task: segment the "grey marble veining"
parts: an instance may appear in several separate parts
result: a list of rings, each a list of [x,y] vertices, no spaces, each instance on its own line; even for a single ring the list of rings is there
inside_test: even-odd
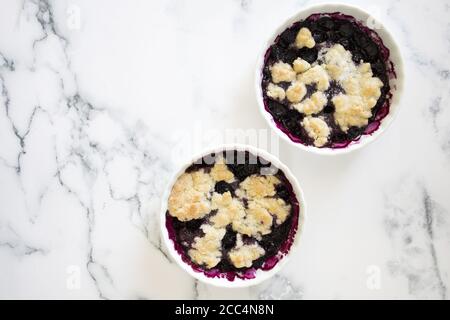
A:
[[[256,55],[265,38],[278,23],[312,1],[223,1],[219,3],[177,1],[73,1],[3,0],[0,6],[0,298],[139,299],[181,298],[192,299],[238,298],[257,299],[365,298],[449,299],[450,294],[450,62],[450,27],[447,1],[381,1],[369,6],[362,1],[349,1],[372,12],[392,31],[402,50],[405,62],[406,84],[400,113],[390,129],[376,142],[360,151],[332,159],[319,157],[296,150],[280,140],[278,155],[293,171],[303,188],[308,202],[309,218],[299,247],[280,274],[256,287],[234,290],[211,287],[193,280],[169,259],[160,242],[158,219],[161,196],[171,175],[191,153],[213,143],[225,130],[268,130],[257,110],[252,78]],[[188,146],[186,141],[195,141],[199,129],[206,141]]]

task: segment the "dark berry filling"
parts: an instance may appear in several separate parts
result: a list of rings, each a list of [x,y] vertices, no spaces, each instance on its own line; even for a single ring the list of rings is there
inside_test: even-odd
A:
[[[389,52],[376,32],[365,26],[353,17],[339,13],[332,13],[328,14],[313,14],[304,20],[295,23],[280,34],[265,54],[265,65],[262,71],[262,78],[263,98],[266,110],[272,115],[279,129],[283,131],[292,141],[306,145],[313,145],[313,141],[301,125],[304,115],[296,110],[289,107],[289,102],[285,100],[281,102],[270,97],[266,94],[266,89],[271,80],[271,75],[269,67],[280,60],[290,64],[299,57],[311,64],[317,61],[319,51],[322,46],[339,43],[352,54],[352,60],[357,64],[364,62],[370,63],[374,77],[378,78],[382,81],[381,94],[375,106],[371,109],[372,115],[368,120],[368,125],[361,127],[351,127],[346,133],[337,125],[333,114],[335,110],[330,98],[346,91],[335,82],[331,80],[329,89],[325,93],[328,99],[328,103],[316,116],[322,118],[327,124],[331,132],[327,143],[322,147],[335,148],[344,148],[353,141],[357,141],[362,135],[370,134],[377,130],[381,121],[388,113],[392,94],[388,79],[396,77],[394,67],[389,58]],[[317,44],[312,48],[297,49],[292,46],[299,31],[303,27],[308,28]],[[315,90],[314,86],[307,85],[307,92],[304,99],[309,98]],[[290,83],[278,83],[279,86],[286,90]]]
[[[235,188],[230,184],[224,181],[220,181],[215,184],[215,192],[222,194],[229,191],[230,192],[233,194]]]

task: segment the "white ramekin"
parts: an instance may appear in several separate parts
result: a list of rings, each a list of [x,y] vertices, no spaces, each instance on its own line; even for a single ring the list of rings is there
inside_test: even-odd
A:
[[[399,110],[400,104],[399,105],[400,98],[403,88],[404,77],[403,70],[403,60],[399,49],[393,37],[383,25],[368,13],[357,7],[344,4],[334,3],[332,4],[321,4],[308,7],[298,12],[277,27],[264,44],[257,60],[255,81],[256,95],[259,109],[271,128],[283,139],[292,145],[306,151],[323,155],[333,155],[346,153],[360,148],[375,140],[384,132],[394,119]],[[366,25],[367,20],[376,26],[375,30],[382,40],[384,45],[390,50],[390,55],[389,59],[394,65],[396,75],[396,79],[390,79],[392,96],[389,112],[381,121],[379,128],[372,133],[361,136],[359,140],[351,142],[347,147],[334,149],[330,148],[318,148],[314,146],[308,146],[293,141],[282,131],[277,126],[271,114],[265,109],[261,84],[262,80],[262,73],[264,65],[264,57],[267,50],[273,43],[276,37],[295,22],[305,19],[312,14],[321,13],[332,13],[339,12],[353,17]]]
[[[296,179],[289,169],[276,157],[265,151],[248,145],[235,144],[231,145],[225,145],[212,149],[206,150],[181,167],[173,177],[163,195],[160,216],[160,229],[162,242],[170,256],[182,269],[195,278],[207,284],[222,287],[231,288],[246,287],[258,284],[276,274],[286,263],[289,257],[298,245],[300,236],[303,231],[306,218],[306,205],[303,193]],[[274,166],[283,171],[286,177],[291,184],[296,197],[299,203],[299,215],[297,231],[295,235],[294,240],[289,251],[272,269],[267,271],[257,270],[255,278],[243,280],[236,277],[233,281],[222,278],[211,278],[204,275],[204,273],[193,270],[191,266],[185,263],[182,259],[179,253],[175,250],[173,241],[169,237],[169,233],[165,225],[168,199],[173,186],[180,175],[195,161],[203,157],[212,153],[217,153],[224,150],[228,150],[247,151],[264,159],[271,162]]]

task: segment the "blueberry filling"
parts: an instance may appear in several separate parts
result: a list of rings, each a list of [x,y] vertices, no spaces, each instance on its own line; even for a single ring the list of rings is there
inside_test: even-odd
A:
[[[178,240],[181,245],[186,248],[190,247],[195,238],[204,235],[200,227],[204,222],[204,219],[199,219],[193,220],[186,222],[182,222],[175,218],[173,218],[173,229],[177,230]]]
[[[281,184],[276,187],[277,196],[282,199],[289,203],[291,195],[291,194],[287,187],[285,185]]]
[[[222,240],[222,245],[223,251],[228,251],[234,247],[236,242],[237,234],[232,228],[231,226],[227,226],[226,231],[226,233],[223,239]]]
[[[363,135],[373,133],[378,127],[380,122],[388,113],[392,94],[388,79],[396,77],[394,67],[389,60],[389,50],[384,46],[380,37],[372,30],[366,27],[353,17],[339,13],[330,14],[314,14],[302,21],[298,21],[284,31],[275,39],[274,43],[268,50],[265,57],[265,63],[262,73],[263,98],[266,109],[273,117],[278,127],[293,141],[306,145],[313,145],[317,147],[342,148],[357,140]],[[333,79],[329,80],[329,86],[323,93],[327,100],[318,112],[309,113],[299,112],[300,108],[293,107],[298,101],[290,100],[288,96],[290,84],[299,79],[297,70],[297,79],[286,81],[275,81],[270,69],[277,63],[283,62],[295,67],[294,62],[300,58],[312,66],[322,65],[324,57],[320,55],[324,48],[329,48],[336,44],[340,45],[351,54],[351,58],[356,68],[364,63],[370,64],[371,74],[380,81],[379,92],[369,110],[369,115],[364,115],[365,119],[362,123],[354,124],[350,120],[345,123],[336,113],[340,111],[332,101],[335,96],[353,94],[345,90],[341,84]],[[328,132],[326,143],[318,144],[310,130],[305,130],[305,126],[302,122],[305,117],[320,118],[326,125]],[[299,30],[308,28],[315,42],[315,46],[298,46],[296,42]],[[318,90],[315,83],[306,82],[306,91],[302,96],[300,103],[307,101]],[[286,93],[286,97],[268,93],[268,86],[273,83]]]
[[[259,157],[253,155],[248,152],[239,152],[235,151],[234,153],[227,155],[231,160],[227,165],[229,169],[235,176],[239,181],[242,181],[249,176],[260,173],[262,168],[270,166],[270,164],[263,159]]]
[[[216,192],[222,194],[228,191],[232,193],[234,193],[234,189],[232,185],[224,181],[220,181],[215,184],[215,188],[214,188]]]
[[[193,179],[200,179],[197,174],[209,176],[205,180],[227,178],[227,181],[221,180],[214,183],[211,190],[203,195],[211,199],[225,197],[229,193],[233,202],[238,202],[241,209],[245,214],[240,219],[247,219],[249,207],[262,200],[273,201],[271,200],[281,201],[286,207],[287,217],[281,220],[279,216],[273,215],[266,231],[261,234],[246,234],[236,227],[233,220],[217,226],[214,221],[215,217],[227,210],[227,207],[214,207],[215,201],[211,200],[211,211],[196,219],[189,219],[182,215],[177,216],[171,210],[169,197],[169,209],[166,214],[166,225],[170,238],[173,242],[176,250],[181,256],[184,262],[188,264],[195,270],[203,273],[209,277],[222,277],[231,280],[236,278],[246,279],[253,278],[257,269],[268,270],[274,267],[277,263],[289,250],[296,232],[298,223],[299,205],[290,183],[282,171],[278,169],[273,175],[273,187],[266,186],[273,190],[267,194],[258,194],[257,199],[252,192],[260,190],[249,188],[251,182],[270,181],[262,172],[267,168],[272,168],[272,164],[261,157],[255,156],[248,152],[239,152],[217,154],[225,160],[226,167],[222,167],[216,163],[205,164],[202,160],[185,170],[185,174],[192,174]],[[210,231],[206,228],[215,228],[221,232],[220,244],[216,253],[221,257],[211,267],[206,263],[199,263],[192,251],[198,249],[199,239],[206,237]],[[239,264],[239,260],[233,260],[232,255],[238,248],[258,248],[258,255],[250,259],[251,264]],[[204,186],[201,182],[198,186]]]

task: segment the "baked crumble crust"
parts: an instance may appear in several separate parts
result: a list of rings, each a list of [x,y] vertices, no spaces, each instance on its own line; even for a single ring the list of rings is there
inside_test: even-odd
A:
[[[181,175],[174,185],[168,201],[168,206],[169,210],[173,216],[178,218],[181,221],[187,221],[204,217],[211,209],[211,205],[209,199],[209,193],[215,185],[210,175],[201,170],[190,173],[185,173]]]
[[[242,182],[241,182],[240,186],[246,193],[249,198],[259,198],[271,196],[275,196],[275,186],[280,182],[278,178],[272,175],[263,176],[259,175],[253,175],[248,177]]]
[[[232,264],[237,268],[242,268],[246,267],[248,268],[252,266],[253,261],[259,258],[265,254],[265,250],[256,243],[248,244],[243,244],[241,236],[239,235],[238,243],[236,247],[232,249],[229,253],[229,257]]]
[[[216,266],[220,261],[222,256],[221,247],[221,241],[224,236],[226,232],[224,228],[216,228],[206,224],[200,226],[204,233],[204,236],[200,237],[196,237],[191,249],[187,252],[191,259],[200,265],[204,265],[208,268],[212,268]]]
[[[308,48],[313,48],[315,45],[315,41],[312,35],[310,30],[307,28],[301,28],[298,33],[295,40],[295,45],[299,48],[307,47]]]

